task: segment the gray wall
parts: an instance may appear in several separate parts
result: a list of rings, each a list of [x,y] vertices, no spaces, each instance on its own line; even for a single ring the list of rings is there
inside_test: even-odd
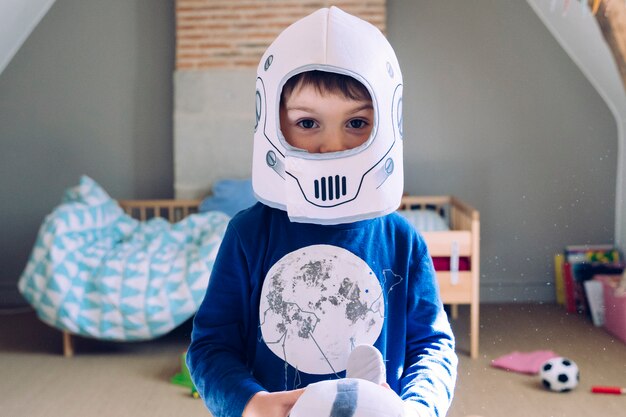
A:
[[[15,288],[42,219],[59,202],[64,189],[77,183],[81,174],[88,174],[116,198],[164,198],[173,196],[172,135],[172,77],[174,61],[174,1],[132,0],[57,0],[0,77],[0,302],[0,306],[21,302]]]
[[[543,25],[526,2],[517,0],[443,1],[410,1],[388,0],[388,35],[398,54],[405,81],[405,164],[406,192],[420,194],[455,194],[480,209],[482,225],[482,300],[553,300],[553,255],[567,244],[603,243],[613,241],[614,228],[617,133],[615,121],[605,103]]]
[[[482,218],[482,297],[489,301],[552,300],[552,256],[566,244],[608,242],[613,240],[617,134],[614,120],[604,103],[527,5],[520,0],[434,1],[388,0],[388,35],[397,52],[405,76],[405,171],[407,192],[419,194],[455,194],[479,208]],[[174,43],[174,10],[171,1],[119,0],[106,2],[58,0],[0,78],[1,204],[0,229],[0,304],[8,304],[42,218],[58,203],[63,190],[85,172],[103,185],[116,198],[170,197],[173,185],[172,126],[172,82]],[[216,164],[228,176],[221,155],[207,155],[207,164]],[[252,92],[241,98],[247,118]],[[241,164],[249,163],[249,154],[241,156]],[[233,168],[233,176],[241,176],[241,167]]]
[[[174,78],[174,156],[174,197],[182,199],[201,198],[207,195],[215,181],[225,178],[250,178],[251,172],[254,126],[255,120],[255,96],[256,68],[244,68],[232,69],[221,68],[198,71],[176,71]]]

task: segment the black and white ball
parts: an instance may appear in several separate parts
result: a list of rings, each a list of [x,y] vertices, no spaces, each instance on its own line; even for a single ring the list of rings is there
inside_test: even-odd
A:
[[[555,357],[543,363],[541,367],[539,375],[542,383],[545,388],[556,392],[567,392],[572,390],[578,385],[579,379],[579,370],[577,364],[568,358],[560,357]]]

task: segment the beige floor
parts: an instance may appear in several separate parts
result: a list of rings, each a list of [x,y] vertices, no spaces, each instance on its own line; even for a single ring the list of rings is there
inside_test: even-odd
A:
[[[571,417],[626,416],[626,395],[618,396],[590,394],[591,385],[626,385],[626,344],[616,340],[602,329],[593,327],[587,319],[565,314],[561,308],[551,305],[482,305],[481,354],[477,360],[470,360],[465,351],[468,347],[466,309],[461,306],[459,319],[453,322],[458,339],[460,362],[456,395],[448,417],[463,417],[471,415],[486,417],[522,417],[536,416]],[[184,325],[166,337],[150,342],[126,344],[116,344],[79,339],[76,345],[77,355],[71,359],[61,357],[61,338],[59,333],[38,321],[32,312],[17,314],[0,314],[0,415],[13,417],[108,416],[158,417],[163,416],[208,416],[201,401],[192,399],[186,389],[170,384],[168,379],[179,370],[179,354],[185,350],[190,328]],[[565,394],[546,392],[535,377],[505,371],[489,366],[492,359],[515,350],[528,351],[538,349],[551,349],[576,361],[581,369],[581,384],[575,391]]]
[[[455,398],[448,417],[461,417],[469,415],[479,415],[486,417],[626,417],[626,396],[592,394],[589,389],[594,385],[613,385],[626,386],[626,344],[613,337],[602,328],[594,327],[589,319],[576,315],[567,315],[561,307],[553,305],[485,305],[481,306],[481,353],[478,359],[472,360],[460,352],[459,373]],[[492,360],[502,355],[515,351],[527,352],[540,349],[550,350],[574,360],[579,367],[581,380],[577,389],[568,393],[555,393],[544,390],[540,384],[538,377],[506,371],[490,366]],[[460,319],[453,323],[459,340],[459,351],[467,343],[463,335],[466,321]]]

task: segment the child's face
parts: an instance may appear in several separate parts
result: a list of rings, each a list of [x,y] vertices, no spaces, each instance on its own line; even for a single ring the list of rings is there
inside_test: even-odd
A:
[[[350,149],[360,146],[369,138],[374,120],[374,112],[371,100],[354,100],[346,97],[339,93],[320,92],[312,85],[301,85],[296,87],[281,105],[280,112],[280,120],[281,130],[288,143],[292,146],[313,153],[320,153],[333,152]]]

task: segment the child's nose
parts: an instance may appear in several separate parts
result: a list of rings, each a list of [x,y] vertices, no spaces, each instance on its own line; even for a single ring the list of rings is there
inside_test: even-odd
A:
[[[347,149],[347,147],[340,132],[328,132],[324,137],[322,143],[320,147],[320,153],[324,153],[341,151]]]

